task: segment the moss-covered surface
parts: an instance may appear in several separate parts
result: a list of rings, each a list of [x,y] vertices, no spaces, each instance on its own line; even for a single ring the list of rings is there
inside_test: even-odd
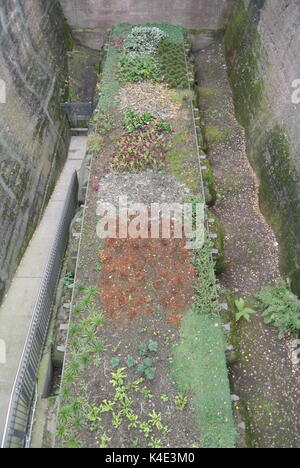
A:
[[[285,130],[276,124],[260,141],[257,151],[260,156],[258,168],[258,172],[261,183],[260,192],[261,205],[270,222],[279,236],[281,252],[280,262],[281,264],[281,270],[289,275],[292,281],[292,289],[300,295],[300,273],[298,265],[298,261],[300,254],[300,244],[299,239],[300,223],[299,179],[291,155],[291,146]],[[257,159],[253,153],[253,158]]]
[[[300,272],[299,268],[300,248],[299,238],[300,224],[300,210],[299,179],[295,165],[294,158],[295,152],[289,139],[287,130],[272,115],[268,116],[269,106],[265,99],[266,93],[263,68],[268,62],[257,27],[259,12],[256,6],[246,9],[243,1],[240,0],[232,17],[225,35],[225,46],[230,82],[232,87],[237,115],[246,132],[249,159],[258,175],[261,184],[260,197],[262,209],[268,220],[272,225],[280,241],[281,253],[280,263],[281,271],[292,279],[292,286],[294,291],[300,294]],[[267,122],[265,129],[257,126],[257,122],[262,119]],[[274,124],[269,125],[272,119]]]
[[[262,57],[261,39],[257,29],[257,22],[255,16],[251,16],[244,6],[243,0],[239,0],[235,12],[230,21],[225,34],[225,49],[227,57],[229,76],[234,95],[236,110],[240,120],[246,131],[249,131],[249,127],[263,103],[264,93],[264,83],[260,71],[260,60]]]

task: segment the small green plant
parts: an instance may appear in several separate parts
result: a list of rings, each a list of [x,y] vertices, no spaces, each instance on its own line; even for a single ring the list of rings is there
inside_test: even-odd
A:
[[[154,397],[153,396],[151,392],[147,387],[143,387],[141,390],[142,395],[147,399],[150,400]]]
[[[153,437],[152,436],[149,444],[148,447],[151,448],[159,449],[160,448],[164,448],[162,444],[161,440],[157,439]]]
[[[142,356],[146,356],[148,352],[148,345],[145,343],[143,343],[139,345],[139,351]]]
[[[103,325],[104,321],[104,314],[102,312],[98,312],[96,311],[91,314],[91,319],[90,317],[91,324],[98,328],[99,327]]]
[[[146,422],[141,422],[139,426],[140,431],[147,439],[152,432],[152,428],[150,424]]]
[[[156,413],[154,409],[152,412],[148,414],[149,418],[149,424],[156,427],[158,430],[162,430],[164,427],[164,425],[162,423],[162,414],[160,413]]]
[[[137,130],[143,129],[150,124],[154,124],[154,128],[159,131],[159,130],[164,131],[171,131],[171,125],[166,122],[162,119],[160,119],[147,112],[141,114],[134,111],[128,108],[125,112],[125,116],[123,124],[128,132],[131,133]]]
[[[132,357],[134,356],[129,355],[126,360],[127,361],[125,361],[128,368],[131,368],[137,364],[137,361]]]
[[[106,435],[108,434],[104,433],[101,437],[100,435],[99,446],[99,448],[102,449],[108,448],[108,444],[111,440],[111,438]]]
[[[175,400],[175,405],[182,411],[184,410],[188,402],[186,395],[180,393],[176,395]]]
[[[124,374],[125,368],[121,368],[116,371],[117,372],[112,373],[112,379],[110,382],[113,386],[114,387],[119,387],[123,385],[126,377],[126,376],[125,372]]]
[[[107,413],[114,410],[115,402],[104,400],[103,401],[99,408],[99,414]]]
[[[288,333],[293,333],[300,330],[300,301],[296,295],[292,293],[290,281],[282,281],[278,283],[264,287],[257,297],[264,309],[262,316],[264,317],[265,323],[274,325],[279,331],[279,337],[281,338]]]
[[[78,294],[80,294],[84,292],[85,290],[85,286],[81,284],[77,284],[76,286],[76,290]]]
[[[150,352],[151,353],[156,354],[158,350],[158,343],[156,341],[150,340],[148,345],[148,349]]]
[[[150,353],[155,354],[157,353],[158,349],[158,342],[151,340],[150,339],[147,345],[147,343],[143,343],[139,345],[139,351],[142,356],[145,356]]]
[[[120,364],[120,358],[116,357],[112,357],[110,361],[110,364],[112,368],[115,368],[119,366]]]
[[[159,64],[156,59],[156,58],[150,55],[145,55],[141,56],[136,54],[131,54],[129,55],[125,55],[120,59],[119,78],[124,82],[141,82],[146,80],[150,80],[154,82],[158,82],[162,81],[162,76]]]
[[[244,319],[249,322],[251,321],[251,315],[256,313],[255,312],[252,308],[246,307],[246,306],[245,302],[243,298],[239,298],[241,299],[235,301],[235,305],[238,311],[238,313],[236,313],[236,320],[237,322],[243,318]]]
[[[162,394],[164,395],[161,395],[160,399],[164,402],[168,402],[169,400],[169,396],[166,394]]]
[[[168,35],[160,29],[156,27],[146,26],[137,26],[132,29],[130,33],[127,37],[124,43],[124,49],[126,53],[142,55],[149,54],[155,54],[159,45],[161,41],[168,38]]]
[[[154,123],[150,123],[144,127],[131,133],[124,133],[119,139],[116,145],[115,150],[112,154],[112,160],[111,165],[113,170],[120,172],[129,171],[140,171],[148,168],[161,169],[165,163],[165,157],[167,150],[167,144],[170,133],[163,130],[157,130]]]
[[[155,376],[155,368],[153,368],[153,363],[152,359],[148,358],[147,358],[143,360],[143,363],[138,365],[137,368],[138,372],[145,375],[145,377],[149,380],[153,380]]]
[[[115,427],[117,429],[121,426],[122,422],[122,418],[120,414],[113,413],[112,423],[113,427]]]
[[[62,281],[64,286],[68,287],[74,284],[74,274],[70,272],[67,272],[65,276]]]

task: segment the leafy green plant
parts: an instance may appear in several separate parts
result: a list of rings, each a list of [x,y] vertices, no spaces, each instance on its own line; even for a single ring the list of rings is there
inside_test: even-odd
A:
[[[105,400],[104,399],[102,403],[99,407],[99,414],[107,413],[114,410],[115,402]]]
[[[256,313],[255,312],[252,308],[246,307],[246,306],[245,302],[243,298],[239,298],[241,299],[235,301],[235,305],[238,311],[238,313],[236,313],[236,321],[238,321],[242,319],[242,318],[249,322],[251,321],[251,315]]]
[[[156,437],[151,437],[150,443],[149,443],[148,447],[151,448],[163,448],[163,446],[161,440],[154,438]]]
[[[145,375],[145,377],[149,380],[153,380],[155,376],[155,368],[153,368],[153,363],[152,359],[148,358],[147,358],[143,360],[143,363],[138,365],[137,368],[138,372]]]
[[[126,368],[121,368],[116,371],[117,372],[112,373],[112,380],[109,382],[115,387],[119,387],[124,384],[125,378],[126,378],[126,374],[124,373],[125,369]]]
[[[131,55],[124,55],[120,60],[119,77],[121,81],[126,82],[141,82],[146,80],[150,80],[154,82],[158,82],[162,81],[162,77],[161,70],[159,64],[156,59],[150,55],[146,55],[142,56],[130,54]]]
[[[184,410],[188,402],[186,395],[180,393],[176,395],[175,400],[175,405],[182,411]]]
[[[114,368],[118,367],[120,363],[120,359],[116,357],[112,357],[110,361],[110,364],[112,368]]]
[[[145,343],[141,343],[139,346],[139,351],[142,356],[146,356],[148,352],[148,345]]]
[[[164,402],[168,402],[169,400],[169,396],[166,394],[162,394],[164,395],[161,395],[160,399]]]
[[[148,350],[152,353],[156,354],[158,350],[158,343],[156,341],[150,340],[148,344]]]
[[[165,163],[165,156],[167,149],[167,142],[169,137],[169,133],[155,128],[155,124],[149,124],[143,128],[132,133],[123,134],[119,139],[116,146],[116,150],[113,152],[111,164],[113,170],[120,172],[127,171],[137,171],[144,170],[148,168],[153,168],[158,169],[162,168]]]
[[[131,53],[144,55],[147,54],[155,54],[159,45],[161,41],[168,38],[168,35],[160,29],[156,27],[146,26],[139,26],[132,28],[131,33],[127,37],[124,43],[124,49],[126,53]]]
[[[155,129],[165,131],[171,131],[171,125],[170,125],[162,119],[160,119],[148,112],[144,113],[138,113],[131,109],[125,109],[125,116],[123,124],[128,132],[131,133],[137,130],[143,129],[150,124],[154,124]]]
[[[111,440],[111,438],[107,436],[107,435],[105,432],[104,434],[100,436],[99,445],[99,447],[100,449],[104,449],[108,447],[108,444]]]
[[[300,330],[300,301],[296,295],[292,293],[290,283],[289,281],[282,281],[278,283],[264,287],[257,297],[264,309],[262,316],[264,317],[265,323],[274,325],[279,331],[279,337],[281,338],[288,333],[293,333]]]
[[[160,413],[156,413],[156,412],[154,409],[152,412],[148,414],[149,418],[149,424],[156,427],[158,430],[162,430],[164,426],[163,427],[162,420],[162,414]]]
[[[142,356],[145,356],[150,353],[156,354],[158,350],[158,342],[151,340],[150,339],[148,343],[141,343],[139,346],[139,351]]]
[[[152,428],[150,424],[146,422],[141,422],[139,426],[140,432],[143,433],[146,438],[150,437],[149,436],[152,432]]]
[[[70,272],[67,272],[62,281],[64,286],[68,287],[74,284],[74,274]]]
[[[128,368],[131,368],[137,364],[137,362],[133,356],[129,355],[126,360],[126,364]]]
[[[119,413],[117,414],[118,413],[113,413],[112,423],[113,427],[115,427],[117,429],[121,426],[122,422],[122,418],[120,414]]]

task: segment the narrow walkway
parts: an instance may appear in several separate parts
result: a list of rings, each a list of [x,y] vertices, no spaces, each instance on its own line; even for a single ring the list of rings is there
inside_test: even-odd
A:
[[[49,253],[54,241],[63,209],[71,178],[75,170],[79,170],[86,153],[86,136],[72,137],[67,161],[56,186],[42,219],[27,249],[4,301],[0,309],[0,443],[2,439],[10,397],[34,309],[43,275],[47,262]]]

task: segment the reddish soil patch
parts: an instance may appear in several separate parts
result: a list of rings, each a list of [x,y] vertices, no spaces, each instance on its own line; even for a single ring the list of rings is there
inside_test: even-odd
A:
[[[102,304],[105,311],[113,320],[119,322],[132,319],[138,315],[159,312],[165,316],[170,324],[178,327],[183,313],[191,306],[195,299],[193,288],[196,276],[195,270],[192,264],[192,257],[190,251],[185,248],[186,243],[185,239],[172,239],[106,239],[104,248],[101,252],[102,273],[101,278]]]

